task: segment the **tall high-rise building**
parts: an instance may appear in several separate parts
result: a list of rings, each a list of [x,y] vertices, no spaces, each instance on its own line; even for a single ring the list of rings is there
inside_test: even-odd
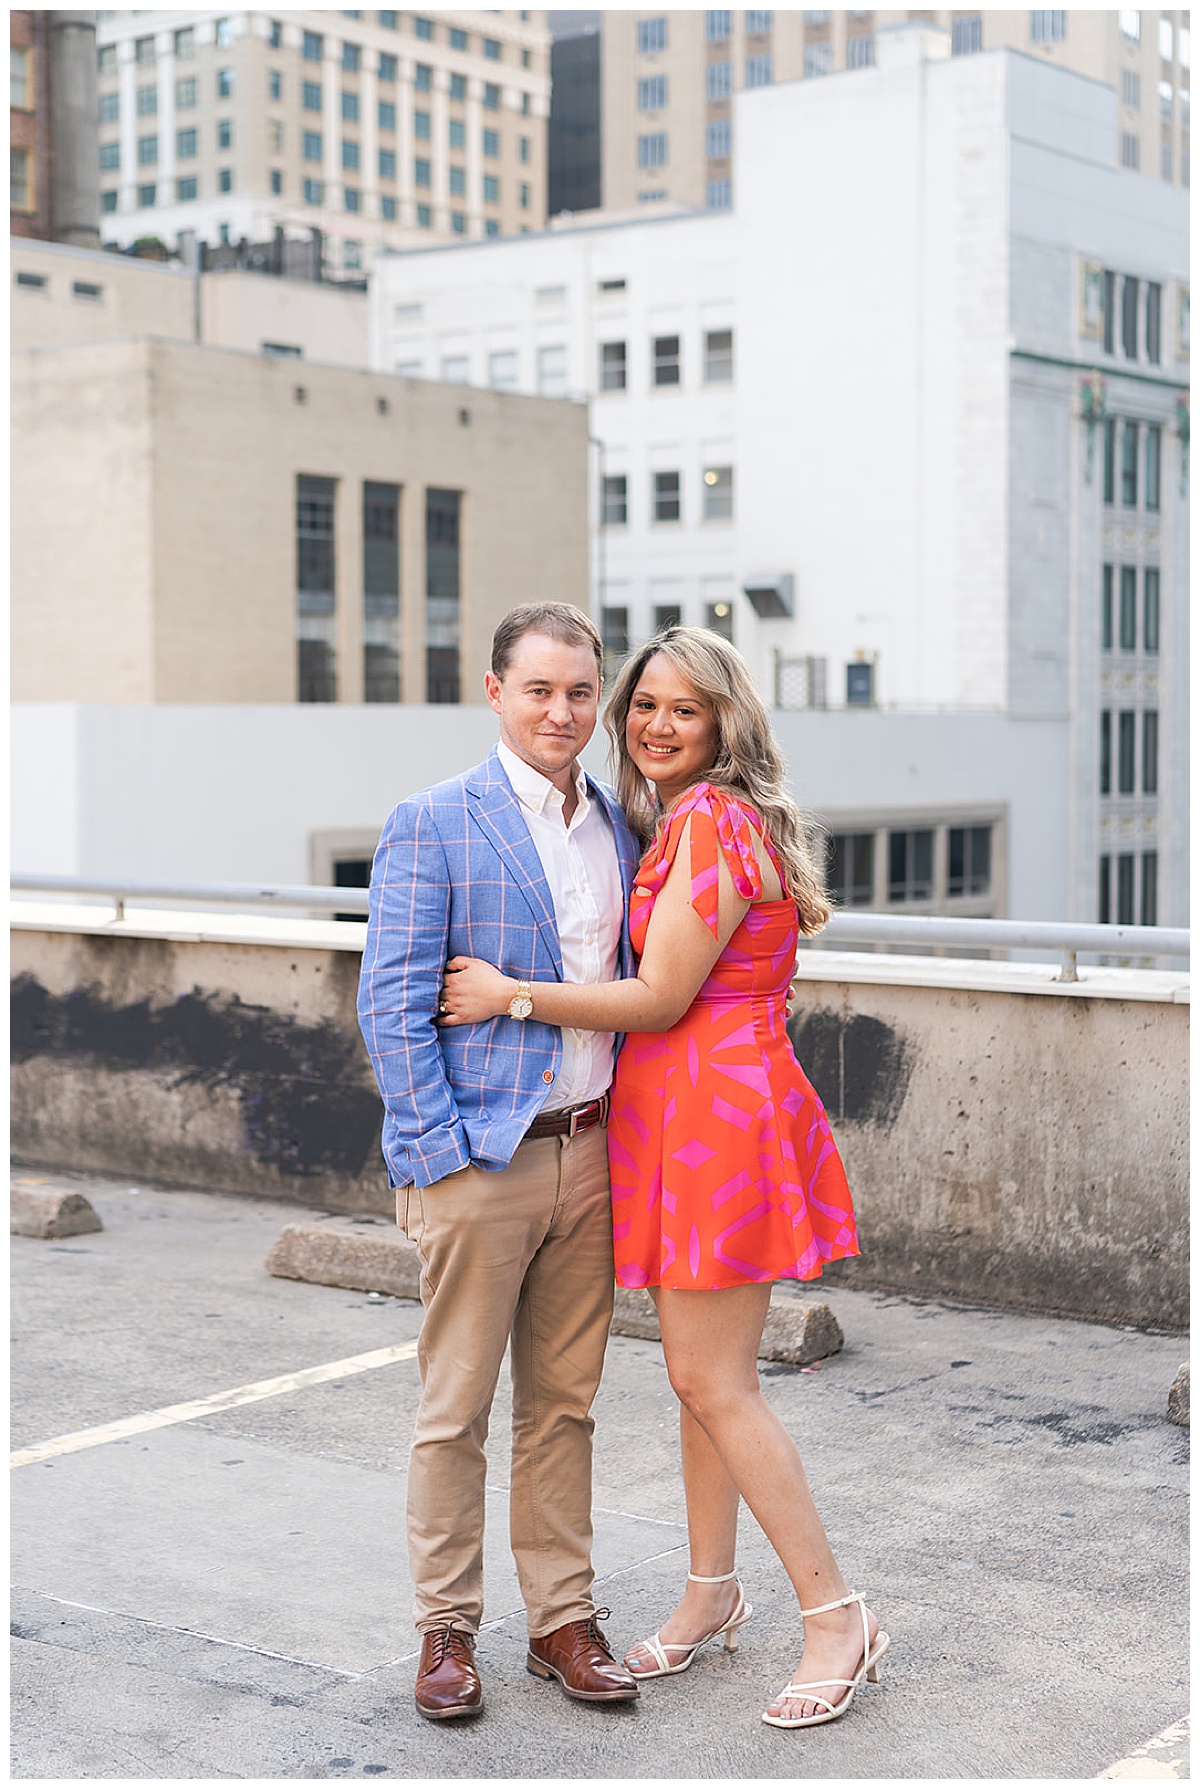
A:
[[[96,136],[95,12],[61,10],[10,12],[10,228],[13,235],[90,247],[99,247]]]
[[[936,25],[949,32],[955,56],[1006,47],[1107,84],[1116,91],[1117,164],[1177,184],[1190,185],[1190,14],[1186,12],[1106,11],[900,11],[782,10],[607,11],[603,14],[601,67],[602,163],[601,203],[607,210],[663,201],[722,210],[733,203],[732,96],[742,90],[874,65],[878,30],[912,19]]]
[[[290,234],[320,230],[330,270],[352,276],[368,267],[375,247],[518,233],[544,224],[550,77],[549,37],[541,11],[404,12],[295,10],[275,12],[107,12],[99,14],[100,205],[105,241],[123,246],[154,235],[173,246],[185,231],[208,243],[264,240],[280,225]]]

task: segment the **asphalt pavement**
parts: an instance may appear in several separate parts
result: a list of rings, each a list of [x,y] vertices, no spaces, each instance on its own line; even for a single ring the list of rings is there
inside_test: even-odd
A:
[[[91,1198],[104,1230],[59,1241],[13,1237],[13,1777],[72,1781],[338,1778],[1027,1780],[1186,1775],[1188,1432],[1164,1420],[1168,1390],[1186,1352],[1185,1338],[842,1289],[804,1289],[827,1300],[845,1331],[845,1350],[814,1368],[763,1365],[765,1390],[796,1438],[840,1563],[893,1637],[879,1686],[865,1686],[847,1717],[815,1730],[783,1733],[760,1722],[761,1707],[788,1679],[802,1640],[794,1596],[757,1525],[744,1515],[738,1566],[755,1612],[732,1656],[710,1646],[685,1675],[645,1686],[636,1705],[581,1705],[525,1671],[525,1625],[506,1539],[509,1432],[506,1386],[497,1395],[490,1446],[486,1613],[478,1653],[487,1711],[476,1722],[427,1724],[411,1704],[416,1651],[404,1534],[405,1465],[417,1395],[417,1304],[270,1277],[263,1264],[284,1223],[311,1214],[279,1203],[55,1175]],[[618,1652],[655,1628],[673,1604],[688,1565],[674,1404],[658,1343],[614,1336],[596,1409],[595,1560],[609,1638]]]

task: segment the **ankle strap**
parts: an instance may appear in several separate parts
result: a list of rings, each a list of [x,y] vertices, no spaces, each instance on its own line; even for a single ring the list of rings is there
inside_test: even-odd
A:
[[[708,1577],[696,1575],[689,1570],[687,1577],[689,1581],[710,1584],[720,1583],[736,1579],[737,1575],[735,1570],[717,1577]]]
[[[817,1615],[835,1610],[853,1603],[863,1604],[865,1600],[861,1594],[851,1593],[846,1597],[809,1610],[800,1609],[801,1618]]]

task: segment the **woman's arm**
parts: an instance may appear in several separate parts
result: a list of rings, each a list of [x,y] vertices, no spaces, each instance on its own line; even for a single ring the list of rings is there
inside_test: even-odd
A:
[[[675,861],[655,901],[637,977],[609,983],[583,985],[540,981],[532,983],[533,1017],[545,1023],[575,1029],[627,1032],[657,1032],[671,1028],[687,1010],[749,908],[750,902],[737,894],[723,853],[718,853],[718,921],[716,937],[691,905],[690,817],[680,838]],[[444,1025],[472,1023],[505,1014],[518,988],[517,980],[473,958],[455,958],[449,963],[440,998]]]

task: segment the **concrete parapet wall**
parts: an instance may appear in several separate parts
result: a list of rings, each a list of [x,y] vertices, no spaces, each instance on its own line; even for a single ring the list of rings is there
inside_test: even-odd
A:
[[[859,1216],[863,1257],[828,1270],[835,1282],[1167,1328],[1187,1325],[1187,976],[1093,969],[1076,987],[1051,982],[1048,968],[804,952],[792,1032],[799,1056],[826,1103],[847,1166]],[[325,921],[139,914],[108,924],[83,910],[21,904],[13,935],[13,1147],[23,1161],[285,1198],[329,1212],[393,1212],[378,1148],[380,1107],[353,1009],[364,927]]]

